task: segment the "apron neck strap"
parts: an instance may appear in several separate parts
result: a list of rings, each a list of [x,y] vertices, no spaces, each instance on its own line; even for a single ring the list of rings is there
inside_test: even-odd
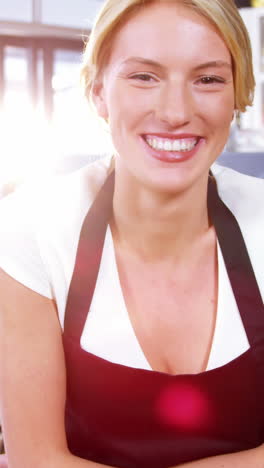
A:
[[[221,199],[218,194],[216,181],[213,177],[209,176],[208,191],[208,209],[209,217],[214,225],[221,250],[233,292],[250,345],[255,348],[258,345],[262,343],[262,348],[264,345],[264,307],[261,295],[243,236],[238,223],[233,214]]]
[[[210,175],[208,185],[208,208],[209,216],[215,228],[217,236],[222,252],[228,275],[250,345],[254,347],[261,343],[264,348],[264,306],[244,240],[239,226],[234,216],[218,195],[216,180]],[[86,321],[93,295],[99,270],[107,226],[112,215],[112,207],[115,175],[113,170],[104,183],[86,216],[81,231],[74,269],[69,289],[66,307],[64,333],[68,336],[79,342]]]
[[[79,242],[76,255],[75,264],[69,289],[68,294],[65,313],[64,332],[68,336],[79,342],[86,320],[92,299],[99,270],[105,238],[106,230],[112,214],[112,208],[115,174],[113,170],[107,178],[94,201],[85,218],[81,229]]]

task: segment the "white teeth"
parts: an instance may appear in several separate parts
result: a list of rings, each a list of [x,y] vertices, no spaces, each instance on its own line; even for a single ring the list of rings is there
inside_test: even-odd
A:
[[[163,144],[162,140],[158,140],[158,147],[157,145],[158,149],[161,149],[159,150],[163,149]]]
[[[164,151],[178,151],[176,152],[190,151],[194,148],[198,141],[198,139],[197,138],[175,139],[167,139],[161,138],[155,137],[157,138],[148,137],[147,135],[146,140],[146,141],[152,148],[157,149]]]
[[[157,149],[157,142],[154,138],[150,138],[148,141],[149,144],[152,148]]]
[[[172,142],[171,142],[168,140],[166,140],[164,144],[164,147],[165,151],[172,151]]]

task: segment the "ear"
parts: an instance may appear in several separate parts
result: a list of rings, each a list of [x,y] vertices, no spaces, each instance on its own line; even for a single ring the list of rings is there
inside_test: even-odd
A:
[[[96,108],[97,112],[99,116],[106,120],[108,119],[108,111],[106,103],[105,92],[105,91],[102,79],[97,78],[94,82],[91,89],[91,94],[92,100]]]

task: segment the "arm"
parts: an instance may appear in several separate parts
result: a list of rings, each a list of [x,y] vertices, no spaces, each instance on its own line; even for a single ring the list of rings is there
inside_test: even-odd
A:
[[[254,468],[264,468],[264,443],[262,445],[256,448],[240,452],[222,455],[207,458],[179,465],[177,468],[247,468],[251,467]]]
[[[56,307],[52,301],[30,290],[14,280],[0,270],[0,412],[3,425],[9,468],[26,468],[30,467],[39,468],[98,468],[104,465],[86,461],[74,456],[69,451],[67,445],[64,426],[64,416],[66,380],[63,348],[62,344],[61,329],[57,316]]]

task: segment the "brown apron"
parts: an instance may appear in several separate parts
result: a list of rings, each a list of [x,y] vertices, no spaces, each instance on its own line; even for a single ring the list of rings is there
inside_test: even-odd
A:
[[[81,349],[80,340],[91,302],[97,278],[107,225],[111,216],[114,185],[114,171],[108,177],[87,215],[82,227],[75,266],[69,290],[65,320],[65,328],[63,337],[67,371],[67,398],[65,420],[68,445],[71,452],[79,457],[107,465],[125,468],[163,468],[202,458],[254,448],[264,442],[264,307],[242,234],[235,218],[219,197],[214,179],[210,176],[208,187],[208,207],[210,218],[214,224],[234,294],[251,348],[229,363],[218,368],[197,374],[173,375],[149,370],[137,369],[107,361]]]

